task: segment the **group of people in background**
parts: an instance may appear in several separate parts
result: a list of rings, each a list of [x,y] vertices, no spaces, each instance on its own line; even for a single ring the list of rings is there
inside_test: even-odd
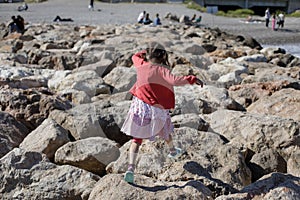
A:
[[[138,23],[148,25],[153,23],[153,25],[158,26],[156,25],[161,25],[161,21],[158,12],[156,15],[154,20],[152,21],[150,18],[150,14],[145,11],[144,11],[140,13],[137,19],[137,21]]]
[[[17,17],[13,16],[11,17],[11,21],[8,23],[9,33],[17,32],[18,33],[24,33],[25,29],[25,25],[24,18],[19,15]]]
[[[278,28],[282,28],[284,27],[285,17],[283,13],[284,12],[280,12],[277,16],[276,13],[273,13],[272,16],[271,16],[269,8],[267,8],[265,12],[265,17],[266,27],[269,27],[269,23],[271,22],[272,28],[272,30],[278,30],[276,29]],[[276,27],[277,24],[277,28]]]
[[[147,25],[151,24],[155,26],[160,25],[162,25],[161,20],[158,13],[155,16],[154,20],[151,20],[150,18],[150,14],[145,11],[144,11],[140,13],[137,19],[137,22],[141,24]],[[195,13],[191,18],[187,16],[184,16],[184,20],[180,21],[180,19],[178,19],[178,21],[184,23],[188,25],[198,24],[202,21],[202,17],[200,14],[197,18],[197,16]]]

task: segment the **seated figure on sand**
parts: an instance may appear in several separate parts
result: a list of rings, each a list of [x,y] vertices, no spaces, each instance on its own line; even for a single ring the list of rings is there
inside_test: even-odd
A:
[[[155,26],[160,25],[161,25],[161,21],[159,17],[159,15],[157,12],[156,17],[154,20],[154,24]]]
[[[143,23],[144,17],[145,19],[146,11],[144,11],[140,13],[137,19],[138,24],[139,23]]]
[[[147,12],[143,20],[143,24],[148,25],[152,23],[152,21],[149,16],[149,12],[148,14]]]

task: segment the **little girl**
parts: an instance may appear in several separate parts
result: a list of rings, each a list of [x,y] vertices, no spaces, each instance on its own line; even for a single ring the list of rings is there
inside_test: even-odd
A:
[[[138,152],[138,151],[143,139],[147,139],[154,140],[155,136],[158,136],[164,139],[167,143],[169,147],[169,152],[168,157],[175,158],[179,156],[183,151],[179,148],[174,147],[172,140],[171,134],[173,131],[173,127],[169,113],[169,109],[175,108],[175,99],[173,86],[177,86],[195,83],[203,87],[203,82],[193,75],[183,76],[176,76],[172,74],[169,68],[168,57],[167,53],[162,45],[155,42],[151,42],[146,50],[137,53],[132,57],[133,63],[136,68],[137,74],[137,79],[135,84],[130,91],[133,96],[131,106],[126,119],[121,129],[121,131],[133,137],[129,151],[129,163],[127,171],[124,178],[128,183],[134,183],[134,176],[135,162]]]

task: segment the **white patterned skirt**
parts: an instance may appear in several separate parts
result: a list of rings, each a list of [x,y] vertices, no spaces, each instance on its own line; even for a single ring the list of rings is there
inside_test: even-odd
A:
[[[173,131],[174,128],[171,122],[171,118],[169,114],[169,109],[163,109],[149,105],[138,98],[134,96],[126,119],[121,129],[122,132],[135,138],[143,139],[147,139],[154,140],[156,135],[168,141],[170,135]]]

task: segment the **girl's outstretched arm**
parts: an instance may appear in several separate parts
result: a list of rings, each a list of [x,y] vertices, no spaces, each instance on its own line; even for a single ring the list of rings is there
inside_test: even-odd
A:
[[[146,60],[146,50],[143,50],[139,52],[134,54],[132,57],[132,60],[135,67],[139,67],[147,63]]]

